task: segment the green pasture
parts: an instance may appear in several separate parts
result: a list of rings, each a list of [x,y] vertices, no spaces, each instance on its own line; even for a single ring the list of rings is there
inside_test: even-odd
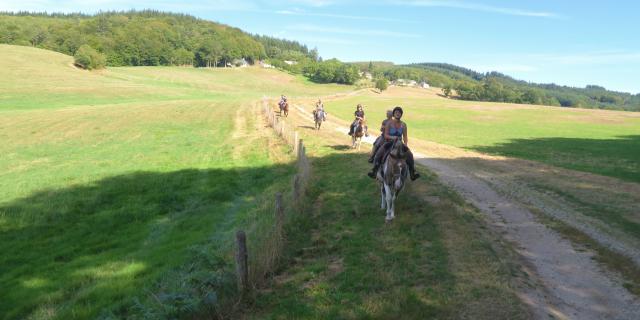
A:
[[[556,166],[610,176],[633,182],[640,182],[640,113],[536,106],[522,106],[496,103],[460,101],[441,98],[435,95],[421,94],[408,90],[406,95],[368,92],[325,103],[325,109],[338,117],[347,120],[352,119],[356,104],[363,103],[370,128],[378,129],[386,110],[398,105],[402,106],[405,112],[403,120],[408,124],[410,140],[413,137],[486,153],[539,161]]]
[[[269,130],[259,135],[252,129],[263,126],[252,104],[264,95],[316,96],[351,89],[345,86],[308,86],[302,79],[275,71],[255,68],[218,70],[183,68],[114,68],[92,73],[74,68],[71,57],[34,48],[0,45],[0,52],[0,154],[0,319],[79,319],[136,316],[159,318],[190,314],[213,315],[229,290],[234,290],[230,249],[234,231],[240,227],[255,230],[270,222],[272,194],[288,187],[293,173],[292,158]]]

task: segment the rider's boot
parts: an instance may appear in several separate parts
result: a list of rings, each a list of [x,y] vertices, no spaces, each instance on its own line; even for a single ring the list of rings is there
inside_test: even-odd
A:
[[[374,166],[371,171],[366,174],[371,178],[375,179],[377,174],[377,172],[380,166],[379,164],[374,164]]]
[[[415,171],[415,167],[411,166],[409,168],[410,174],[410,178],[413,182],[414,181],[420,177],[420,174]]]
[[[378,146],[374,145],[371,152],[370,156],[367,161],[370,163],[374,163],[376,152],[377,154]]]

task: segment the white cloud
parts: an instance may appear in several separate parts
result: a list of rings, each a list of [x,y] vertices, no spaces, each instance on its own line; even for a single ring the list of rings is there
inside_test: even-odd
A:
[[[547,62],[568,65],[593,65],[616,64],[634,62],[640,62],[640,52],[614,51],[603,51],[601,52],[597,52],[570,54],[531,54],[526,57],[526,59],[532,59]]]
[[[292,3],[297,4],[306,5],[316,7],[322,7],[331,5],[335,3],[335,1],[327,0],[291,0]]]
[[[502,73],[515,72],[533,72],[539,70],[538,67],[533,66],[529,65],[517,64],[496,64],[492,65],[491,64],[487,65],[474,65],[468,66],[469,69],[474,70],[480,72],[484,72],[497,71]]]
[[[548,18],[560,18],[560,15],[551,12],[539,11],[532,11],[514,8],[492,6],[470,2],[460,1],[423,0],[417,0],[415,1],[394,1],[393,3],[397,5],[404,5],[420,7],[436,7],[460,9],[476,11],[496,13],[508,15],[533,17]]]
[[[409,23],[416,24],[420,22],[411,20],[403,19],[398,19],[377,17],[365,16],[344,15],[340,14],[316,13],[309,13],[302,10],[296,9],[289,10],[279,10],[274,12],[277,14],[287,15],[308,16],[316,17],[335,18],[353,20],[366,20],[371,21],[392,22],[396,22]]]
[[[347,35],[370,36],[394,37],[409,38],[419,38],[423,36],[416,34],[404,33],[382,30],[369,30],[353,29],[324,27],[311,25],[294,25],[286,27],[288,30],[292,30],[308,32],[325,33],[342,34]]]
[[[347,45],[352,46],[356,45],[360,45],[363,43],[347,40],[334,38],[332,37],[330,38],[326,37],[296,37],[295,40],[305,43],[319,43],[326,44]]]

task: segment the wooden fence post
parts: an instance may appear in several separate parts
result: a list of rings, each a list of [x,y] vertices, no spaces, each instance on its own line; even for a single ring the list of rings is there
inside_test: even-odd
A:
[[[298,149],[297,155],[298,161],[301,157],[301,153],[302,155],[304,145],[303,144],[303,139],[299,139],[298,142]]]
[[[298,132],[296,131],[294,131],[294,139],[293,144],[294,150],[294,154],[298,155]]]
[[[283,197],[282,193],[278,192],[275,196],[275,204],[276,224],[278,232],[280,232],[282,227],[284,224],[284,214]]]
[[[297,207],[298,201],[299,203],[300,191],[300,178],[299,174],[295,174],[293,180],[293,197],[294,203]]]
[[[237,252],[236,250],[236,268],[237,274],[238,288],[242,296],[247,291],[248,287],[248,254],[246,244],[246,236],[244,231],[240,230],[236,233]]]

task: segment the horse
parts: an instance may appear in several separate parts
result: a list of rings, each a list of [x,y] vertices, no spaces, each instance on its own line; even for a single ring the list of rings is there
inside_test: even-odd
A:
[[[363,120],[359,118],[356,122],[356,126],[354,128],[352,136],[352,149],[356,149],[357,147],[358,152],[360,149],[361,141],[364,134],[364,127]]]
[[[404,145],[400,139],[397,139],[393,144],[376,176],[377,180],[381,182],[381,209],[386,209],[386,216],[385,221],[389,222],[395,218],[395,201],[399,193],[403,188],[408,175],[408,167],[406,161],[406,154]]]
[[[321,130],[320,129],[322,122],[326,120],[326,113],[324,110],[320,109],[318,110],[314,110],[313,113],[315,125],[315,129],[317,130]]]
[[[284,113],[284,117],[287,117],[288,115],[288,107],[289,109],[288,102],[286,101],[281,101],[280,103],[279,101],[280,116],[282,117]]]

